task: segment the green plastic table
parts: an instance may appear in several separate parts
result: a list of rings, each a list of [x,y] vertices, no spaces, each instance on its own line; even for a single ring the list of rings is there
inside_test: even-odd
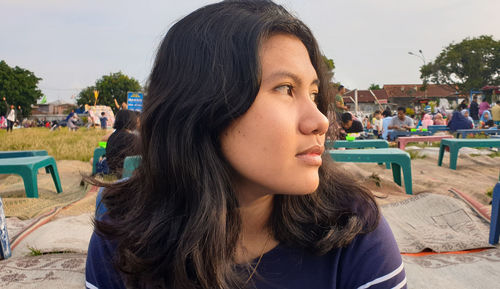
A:
[[[411,158],[407,152],[394,148],[381,148],[379,149],[347,150],[330,150],[329,153],[334,160],[338,162],[367,162],[384,163],[382,162],[390,163],[392,168],[394,181],[400,186],[402,185],[401,180],[401,169],[403,172],[405,190],[407,194],[412,194]]]
[[[130,156],[126,157],[124,161],[124,165],[122,174],[122,178],[131,177],[133,173],[134,170],[140,165],[141,161],[141,156],[137,155],[133,156]]]
[[[450,166],[449,164],[450,169],[456,170],[458,155],[460,148],[465,147],[495,147],[500,148],[500,139],[494,139],[491,138],[487,139],[445,139],[441,140],[439,155],[438,160],[438,166],[441,166],[444,154],[445,148],[448,147],[450,152]]]
[[[96,173],[97,165],[101,157],[105,156],[106,150],[105,148],[99,147],[94,150],[93,159],[92,175],[95,175]]]
[[[54,158],[50,156],[36,156],[32,157],[5,158],[0,159],[0,174],[18,174],[23,178],[26,194],[28,198],[38,198],[37,174],[39,168],[48,168],[52,176],[57,192],[57,193],[61,193],[62,189],[56,164]]]

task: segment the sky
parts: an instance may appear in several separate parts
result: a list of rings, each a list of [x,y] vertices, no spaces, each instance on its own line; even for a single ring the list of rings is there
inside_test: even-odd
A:
[[[104,75],[120,71],[144,84],[149,75],[158,45],[170,27],[178,20],[200,7],[218,1],[187,0],[183,1],[115,0],[0,0],[0,60],[5,60],[10,67],[17,66],[30,70],[42,79],[38,85],[49,102],[59,100],[74,102],[72,98],[83,88],[93,85],[97,79]],[[380,84],[421,84],[419,69],[424,61],[433,61],[446,46],[453,42],[457,43],[467,37],[476,37],[482,35],[492,35],[495,40],[500,40],[500,26],[499,22],[500,0],[347,0],[343,1],[325,0],[276,0],[309,26],[318,40],[323,54],[335,61],[335,80],[350,89],[367,89],[371,83]],[[420,49],[425,59],[407,54],[411,51],[417,54]]]

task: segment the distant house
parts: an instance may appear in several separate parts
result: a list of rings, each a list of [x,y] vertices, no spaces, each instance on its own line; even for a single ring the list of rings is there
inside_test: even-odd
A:
[[[66,103],[59,100],[57,101],[45,104],[38,104],[32,106],[32,113],[31,118],[45,119],[49,121],[54,120],[59,120],[67,116],[67,111],[76,107],[75,104]]]
[[[468,96],[459,94],[458,90],[454,89],[447,85],[428,84],[427,89],[423,90],[421,84],[389,84],[382,87],[387,92],[389,101],[391,103],[397,104],[399,106],[404,106],[408,107],[415,106],[421,103],[426,103],[429,101],[436,101],[445,98],[450,103],[454,101],[458,102]]]
[[[358,111],[362,111],[366,113],[372,113],[376,110],[382,110],[389,106],[392,110],[400,106],[414,108],[419,107],[421,103],[426,103],[430,101],[437,101],[440,99],[446,99],[448,103],[459,102],[468,96],[461,94],[456,90],[446,85],[428,84],[426,90],[421,90],[422,84],[389,84],[383,86],[383,89],[375,90],[357,90],[358,106]],[[350,111],[355,111],[355,91],[353,89],[344,95],[344,103],[349,106]]]
[[[383,110],[388,103],[388,96],[386,91],[382,89],[377,90],[357,90],[358,110],[368,113],[372,113],[377,110]],[[356,93],[353,89],[344,95],[344,103],[349,107],[351,111],[355,111],[355,106],[354,102],[356,98]]]

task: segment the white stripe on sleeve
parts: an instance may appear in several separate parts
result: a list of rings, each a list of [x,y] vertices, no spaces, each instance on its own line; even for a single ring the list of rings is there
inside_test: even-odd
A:
[[[99,288],[89,282],[87,281],[86,280],[85,284],[88,289],[97,289]]]
[[[404,267],[403,263],[401,263],[401,265],[396,269],[390,273],[366,283],[358,288],[359,289],[365,289],[371,287],[371,286],[385,281],[390,279],[394,277],[402,271]]]
[[[403,287],[405,284],[406,286],[407,281],[406,276],[405,277],[399,284],[392,288],[393,289],[399,289]]]

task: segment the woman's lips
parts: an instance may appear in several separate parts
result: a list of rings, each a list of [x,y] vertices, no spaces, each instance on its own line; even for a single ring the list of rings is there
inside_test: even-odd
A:
[[[322,154],[324,150],[324,146],[314,145],[296,155],[297,158],[302,161],[308,165],[315,166],[321,166],[322,162],[321,154]]]
[[[307,153],[305,154],[300,154],[296,155],[297,158],[302,161],[308,165],[315,166],[321,166],[322,162],[321,154],[315,153]]]

